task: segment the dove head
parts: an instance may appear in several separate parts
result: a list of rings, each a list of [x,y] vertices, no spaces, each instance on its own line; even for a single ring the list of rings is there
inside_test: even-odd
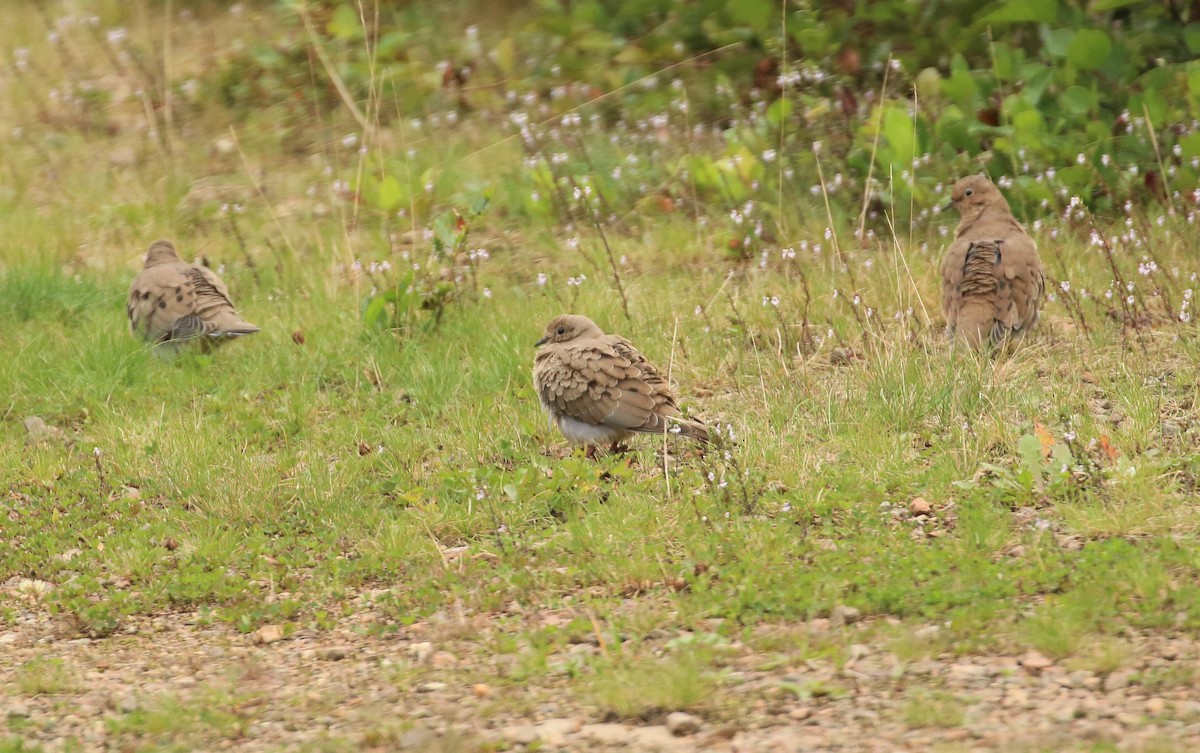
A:
[[[585,316],[569,314],[556,317],[546,326],[543,337],[535,344],[539,346],[550,343],[565,343],[579,338],[594,337],[601,337],[604,333],[597,325]]]
[[[144,257],[144,268],[148,268],[160,264],[165,263],[176,262],[180,260],[175,247],[172,242],[165,240],[157,240],[149,248]]]
[[[1008,206],[1003,196],[993,183],[987,178],[981,175],[973,175],[961,179],[953,186],[950,203],[945,209],[955,208],[964,216],[980,213],[990,206],[996,205],[1001,206],[1007,210]]]

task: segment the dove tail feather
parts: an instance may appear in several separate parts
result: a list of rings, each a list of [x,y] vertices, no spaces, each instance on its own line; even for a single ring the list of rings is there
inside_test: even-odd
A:
[[[998,285],[996,271],[1001,259],[1001,241],[977,241],[970,244],[964,261],[962,279],[960,286],[962,304],[958,314],[956,332],[960,340],[974,349],[993,341]]]

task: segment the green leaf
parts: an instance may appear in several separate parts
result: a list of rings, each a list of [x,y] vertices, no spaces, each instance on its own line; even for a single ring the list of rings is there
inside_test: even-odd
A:
[[[516,54],[516,43],[512,37],[505,37],[493,48],[491,57],[498,69],[506,76],[511,76],[515,68]]]
[[[1145,0],[1095,0],[1091,5],[1090,9],[1094,12],[1105,11],[1109,11],[1128,6],[1133,5],[1143,4]]]
[[[1012,116],[1012,121],[1013,125],[1016,130],[1027,133],[1033,133],[1043,130],[1044,120],[1040,112],[1033,109],[1019,112]]]
[[[1193,132],[1182,137],[1179,141],[1183,158],[1189,160],[1200,156],[1200,132]]]
[[[725,5],[731,20],[736,24],[750,27],[755,30],[765,30],[778,18],[777,5],[770,0],[731,0]]]
[[[1035,435],[1025,434],[1020,439],[1018,445],[1018,451],[1023,468],[1032,478],[1036,484],[1040,485],[1042,477],[1042,450],[1040,441]]]
[[[1031,63],[1022,67],[1021,75],[1024,82],[1021,92],[1021,96],[1029,105],[1036,106],[1041,100],[1047,87],[1054,78],[1055,69],[1036,63]]]
[[[1167,119],[1167,103],[1161,92],[1157,90],[1151,89],[1143,92],[1140,103],[1133,97],[1131,109],[1136,113],[1141,113],[1147,116],[1152,127],[1160,129]]]
[[[1200,54],[1200,23],[1192,23],[1185,27],[1183,31],[1183,35],[1185,43],[1189,51],[1194,54]]]
[[[1065,57],[1068,53],[1069,47],[1075,36],[1076,30],[1072,28],[1065,28],[1051,31],[1046,35],[1044,49],[1050,54],[1055,57]]]
[[[1092,108],[1095,100],[1093,92],[1081,86],[1072,86],[1065,91],[1061,97],[1060,100],[1069,112],[1075,115],[1082,115],[1089,112]]]
[[[352,40],[360,37],[361,33],[360,19],[355,9],[349,4],[342,4],[336,9],[327,25],[327,30],[333,37],[344,40]]]
[[[386,176],[380,183],[379,187],[378,198],[379,208],[386,212],[390,212],[400,203],[402,196],[402,190],[398,181],[392,176]]]
[[[944,95],[965,109],[973,109],[978,93],[978,87],[973,77],[969,72],[961,70],[954,70],[950,76],[941,82],[941,88]]]
[[[459,237],[457,229],[457,218],[454,213],[448,211],[439,216],[433,223],[434,237],[444,250],[450,250],[455,248]]]
[[[1017,23],[1026,22],[1051,23],[1057,20],[1057,3],[1044,0],[1007,0],[997,10],[986,16],[983,20],[990,23]]]
[[[381,327],[386,324],[385,315],[387,302],[383,296],[376,296],[368,298],[363,316],[364,324],[369,327]]]
[[[1017,59],[1015,54],[1006,45],[996,45],[994,52],[993,63],[993,72],[997,79],[1001,81],[1011,81],[1015,79],[1017,74]]]
[[[791,100],[784,98],[779,98],[768,109],[766,115],[769,123],[777,128],[788,119],[792,113],[794,108],[794,104]]]
[[[1101,29],[1082,29],[1077,32],[1071,42],[1068,49],[1068,61],[1079,69],[1090,70],[1101,67],[1107,59],[1112,49],[1112,45],[1109,35]]]
[[[892,106],[885,111],[883,119],[883,134],[890,146],[893,165],[900,166],[910,166],[915,153],[916,143],[913,120],[901,106]]]

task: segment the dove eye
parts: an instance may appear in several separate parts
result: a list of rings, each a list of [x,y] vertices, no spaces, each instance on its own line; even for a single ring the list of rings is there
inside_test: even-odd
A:
[[[969,188],[965,190],[964,195],[966,196],[970,196],[974,193],[973,189]]]
[[[556,334],[561,335],[565,334],[566,330],[564,327],[560,327],[556,329]]]

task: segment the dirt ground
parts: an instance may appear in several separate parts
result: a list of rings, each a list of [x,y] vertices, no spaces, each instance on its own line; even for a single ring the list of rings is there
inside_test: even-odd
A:
[[[833,627],[827,619],[760,628],[765,644],[807,634],[818,638],[837,630],[849,641],[847,661],[780,661],[780,655],[735,642],[728,647],[718,700],[694,713],[660,713],[635,722],[604,719],[572,692],[570,662],[608,650],[602,639],[572,642],[532,681],[514,682],[512,668],[521,655],[487,651],[493,619],[444,616],[396,629],[376,630],[380,616],[365,608],[331,630],[288,632],[270,625],[248,635],[194,613],[130,619],[117,635],[103,639],[80,638],[54,617],[32,608],[18,613],[15,626],[0,630],[0,709],[11,736],[50,750],[454,750],[795,752],[804,751],[1048,751],[1081,750],[1160,751],[1200,750],[1200,695],[1194,686],[1200,643],[1179,638],[1128,634],[1122,640],[1129,654],[1108,671],[1073,669],[1033,652],[1017,656],[952,656],[906,661],[877,644],[852,642],[856,635],[874,635],[871,619]],[[529,627],[566,623],[576,616],[560,610],[521,614]],[[664,643],[688,634],[659,629],[642,643]],[[939,627],[929,626],[923,634],[935,639]]]

